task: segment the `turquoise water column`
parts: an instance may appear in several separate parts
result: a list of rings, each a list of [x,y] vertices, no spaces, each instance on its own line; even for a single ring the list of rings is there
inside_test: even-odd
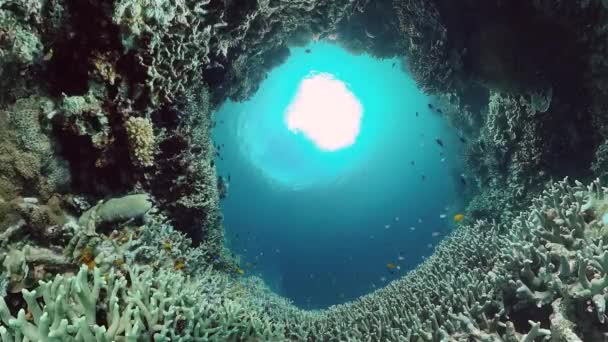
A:
[[[242,256],[245,275],[258,274],[276,291],[290,298],[303,307],[322,307],[346,301],[382,286],[402,275],[432,253],[434,246],[454,227],[450,219],[461,207],[458,182],[454,175],[460,174],[461,143],[437,112],[428,109],[429,100],[401,67],[398,59],[378,60],[365,55],[354,56],[337,46],[322,41],[300,48],[293,48],[287,62],[273,70],[251,99],[242,103],[226,102],[215,115],[214,142],[221,147],[221,157],[217,162],[219,171],[229,182],[229,195],[222,203],[228,244],[234,252]]]

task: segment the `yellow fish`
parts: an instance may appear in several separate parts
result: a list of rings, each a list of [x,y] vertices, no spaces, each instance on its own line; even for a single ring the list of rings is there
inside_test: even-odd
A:
[[[397,266],[396,264],[392,263],[387,263],[386,266],[389,270],[392,270],[396,268]]]
[[[461,222],[464,218],[464,214],[456,214],[454,217],[454,221],[457,222]]]
[[[236,268],[236,272],[240,275],[243,275],[244,273],[244,271],[240,268]]]

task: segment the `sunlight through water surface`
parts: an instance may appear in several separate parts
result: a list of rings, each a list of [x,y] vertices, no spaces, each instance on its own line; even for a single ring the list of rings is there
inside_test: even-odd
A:
[[[335,79],[331,74],[324,73],[311,76],[303,80],[293,101],[288,108],[286,114],[286,121],[288,129],[295,133],[301,132],[321,149],[327,151],[334,151],[354,144],[360,130],[361,120],[363,110],[360,102],[342,81]]]

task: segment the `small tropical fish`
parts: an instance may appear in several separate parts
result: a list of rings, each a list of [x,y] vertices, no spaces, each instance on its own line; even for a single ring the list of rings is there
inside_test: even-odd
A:
[[[393,69],[394,68],[396,64],[394,61],[392,64]]]
[[[413,160],[409,163],[413,166],[415,165],[415,161]]]
[[[430,102],[428,105],[429,110],[430,109],[434,109],[434,107]]]
[[[398,260],[403,261],[405,258],[401,255],[399,255],[398,258]]]
[[[440,114],[443,114],[443,111],[442,110],[438,108],[438,109],[435,110]]]
[[[248,268],[252,268],[254,265],[250,262],[246,262],[246,267]]]
[[[421,175],[421,180],[424,181],[426,180],[426,176],[425,175]]]
[[[386,224],[385,227],[385,229],[389,229],[390,228],[390,224]]]
[[[459,139],[462,143],[466,143],[466,139],[463,137],[459,137]]]
[[[417,112],[415,114],[417,118],[419,116],[419,112]]]
[[[387,263],[386,265],[387,269],[391,270],[395,270],[393,269],[397,268],[397,265],[393,263]]]
[[[464,218],[465,217],[464,214],[460,213],[454,216],[454,221],[457,222],[461,222]]]
[[[396,268],[398,270],[400,270],[401,268],[398,264]]]
[[[432,237],[436,237],[440,235],[440,233],[438,232],[433,232],[432,235]]]
[[[408,229],[412,230],[410,231],[414,231],[416,228],[412,226]]]
[[[441,214],[438,216],[442,219],[446,218],[448,216],[445,214]]]
[[[181,270],[185,269],[186,266],[184,261],[182,260],[177,260],[174,265],[174,269],[178,271]]]
[[[238,273],[239,275],[243,275],[245,273],[244,270],[238,267],[235,269],[236,273]]]
[[[444,145],[443,141],[439,138],[435,138],[436,143],[441,147],[444,147]]]
[[[419,218],[418,221],[418,223],[422,223],[422,218]]]
[[[305,52],[306,53],[308,54],[312,52],[311,49],[306,49]]]
[[[432,248],[433,246],[433,245],[429,243],[430,244],[427,244],[428,249],[429,248]]]
[[[467,182],[464,174],[461,174],[460,176],[460,180],[462,184],[466,186]]]
[[[441,158],[440,160],[441,162],[445,162],[446,158]]]
[[[380,276],[380,281],[385,282],[386,282],[387,278],[383,276],[381,278]]]
[[[398,217],[399,216],[395,217],[395,221],[399,221],[401,219]]]
[[[53,51],[52,47],[43,57],[43,61],[47,62],[51,60],[53,56],[54,51]]]

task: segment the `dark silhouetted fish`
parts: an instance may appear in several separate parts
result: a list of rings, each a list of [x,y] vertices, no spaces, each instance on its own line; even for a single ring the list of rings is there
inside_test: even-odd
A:
[[[430,102],[428,105],[429,110],[430,109],[434,109],[434,107]]]
[[[417,112],[415,114],[417,118],[419,115],[419,113]]]
[[[440,114],[443,114],[443,111],[442,110],[438,108],[436,111]]]
[[[307,49],[306,48],[305,53],[311,53],[312,52],[311,49]]]
[[[426,176],[424,175],[422,175],[421,178],[422,181],[425,181],[426,180]]]
[[[413,166],[415,165],[415,161],[413,159],[411,162],[412,167]]]
[[[459,139],[462,143],[466,143],[466,139],[463,137],[459,137]]]
[[[444,147],[444,144],[442,140],[438,138],[435,139],[435,140],[437,144],[441,147]]]
[[[394,61],[392,64],[393,69],[394,68],[396,64]]]
[[[460,176],[460,180],[463,185],[466,186],[467,184],[467,182],[465,177],[462,173]]]

